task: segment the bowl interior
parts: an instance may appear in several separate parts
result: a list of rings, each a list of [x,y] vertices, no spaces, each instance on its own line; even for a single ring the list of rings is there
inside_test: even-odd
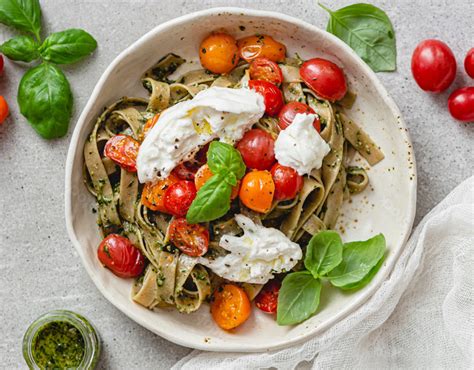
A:
[[[219,351],[264,351],[290,345],[316,334],[335,324],[365,301],[389,274],[409,233],[413,221],[416,189],[414,160],[409,139],[397,109],[372,72],[346,45],[331,35],[297,19],[274,13],[227,8],[210,10],[182,17],[159,26],[136,42],[116,59],[100,79],[76,126],[68,156],[66,176],[66,214],[68,230],[89,274],[103,294],[115,305],[134,320],[156,333],[176,343],[195,348]],[[100,241],[95,214],[91,213],[95,203],[82,182],[82,148],[96,118],[104,107],[123,96],[146,96],[140,81],[141,74],[169,51],[185,57],[196,68],[200,68],[197,56],[199,43],[209,32],[222,29],[238,38],[257,33],[269,34],[286,45],[290,56],[296,52],[304,59],[319,56],[332,60],[344,68],[350,87],[359,96],[349,115],[361,124],[382,149],[387,158],[371,169],[363,160],[355,158],[358,164],[368,168],[370,188],[344,205],[338,227],[343,231],[343,240],[362,240],[380,232],[385,234],[389,250],[385,263],[371,283],[360,291],[348,294],[327,287],[323,288],[320,307],[316,315],[302,324],[292,327],[279,327],[274,318],[255,309],[247,322],[233,332],[224,332],[213,323],[206,305],[197,312],[187,316],[165,308],[153,313],[130,300],[131,281],[118,278],[101,266],[96,257],[96,248]]]

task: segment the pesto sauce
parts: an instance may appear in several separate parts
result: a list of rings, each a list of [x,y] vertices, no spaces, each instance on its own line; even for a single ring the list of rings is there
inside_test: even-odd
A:
[[[53,321],[40,328],[33,339],[32,348],[33,357],[37,365],[42,369],[61,368],[59,369],[70,368],[74,368],[78,367],[84,357],[85,349],[85,344],[83,336],[75,326],[65,321]]]

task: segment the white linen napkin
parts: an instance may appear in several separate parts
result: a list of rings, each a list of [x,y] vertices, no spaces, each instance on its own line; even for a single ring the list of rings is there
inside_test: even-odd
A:
[[[474,369],[474,177],[470,177],[457,187],[423,219],[414,231],[391,274],[366,304],[325,332],[300,345],[274,352],[257,354],[204,352],[195,350],[178,362],[172,369],[253,369],[274,367],[280,369],[292,369],[305,360],[306,366],[316,369]]]

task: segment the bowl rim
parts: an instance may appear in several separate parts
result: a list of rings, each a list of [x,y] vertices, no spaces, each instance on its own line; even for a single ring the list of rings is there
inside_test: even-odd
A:
[[[403,239],[392,262],[384,271],[383,277],[349,305],[337,314],[319,325],[317,329],[281,343],[277,343],[269,347],[262,344],[250,344],[245,348],[231,342],[225,343],[209,343],[197,342],[191,339],[163,331],[157,330],[137,313],[131,311],[123,304],[115,300],[112,293],[102,284],[86,261],[85,254],[81,245],[76,236],[72,221],[72,173],[74,158],[79,142],[81,128],[88,123],[85,119],[105,82],[120,62],[131,55],[137,47],[161,32],[200,17],[216,15],[220,13],[251,16],[252,17],[267,17],[289,23],[295,24],[312,32],[318,34],[324,33],[327,38],[351,55],[355,63],[375,87],[375,91],[386,103],[394,117],[399,117],[399,124],[402,129],[401,134],[411,148],[412,143],[405,123],[399,109],[374,72],[370,68],[350,47],[337,37],[307,22],[292,16],[272,11],[233,7],[215,7],[194,12],[167,21],[158,25],[139,38],[115,57],[100,77],[78,119],[71,138],[67,155],[65,169],[65,218],[68,235],[81,259],[82,263],[91,279],[105,298],[123,313],[142,326],[165,339],[182,346],[201,350],[223,352],[264,352],[280,349],[299,344],[317,335],[333,326],[353,312],[370,299],[391,273],[409,237],[414,221],[416,210],[417,171],[414,153],[411,154],[413,165],[413,178],[408,189],[408,222],[403,231]]]

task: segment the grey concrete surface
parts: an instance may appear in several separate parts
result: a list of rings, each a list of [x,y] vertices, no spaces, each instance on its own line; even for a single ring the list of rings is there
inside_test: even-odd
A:
[[[22,336],[29,324],[41,313],[58,308],[72,309],[85,315],[97,326],[103,341],[103,351],[100,368],[127,369],[169,368],[190,350],[165,341],[134,323],[105,300],[88,277],[66,233],[64,218],[64,172],[66,153],[75,122],[100,75],[119,52],[157,24],[186,13],[215,6],[237,6],[278,11],[297,17],[324,28],[328,17],[313,1],[255,0],[225,1],[202,0],[198,1],[172,0],[135,1],[103,0],[90,1],[42,0],[44,31],[56,31],[73,27],[84,28],[96,37],[100,46],[94,56],[65,70],[73,89],[75,100],[75,110],[68,136],[60,140],[46,141],[37,136],[19,113],[16,101],[16,90],[25,67],[6,62],[5,73],[0,79],[0,92],[10,103],[11,115],[0,128],[0,270],[0,369],[25,368],[21,352]],[[394,73],[378,73],[380,78],[401,109],[410,131],[418,163],[418,187],[417,222],[456,185],[473,173],[473,159],[474,125],[462,125],[450,118],[446,105],[448,92],[438,95],[425,94],[415,85],[410,72],[410,55],[418,42],[426,38],[439,38],[449,43],[458,61],[458,75],[454,86],[474,84],[464,73],[462,63],[466,51],[474,45],[474,8],[471,0],[387,1],[371,1],[385,10],[393,22],[396,32],[398,55],[398,70]],[[351,3],[351,1],[327,1],[327,5],[335,9]],[[4,41],[12,34],[6,27],[0,26],[0,41]]]

